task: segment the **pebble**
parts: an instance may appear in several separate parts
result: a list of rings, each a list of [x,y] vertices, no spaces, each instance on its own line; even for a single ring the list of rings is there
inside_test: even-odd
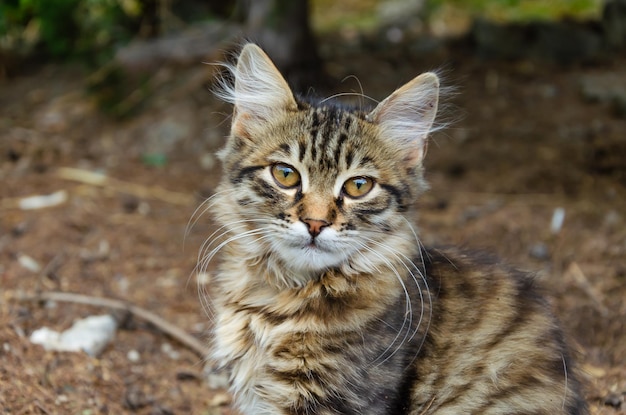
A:
[[[61,394],[56,397],[55,402],[58,405],[69,402],[69,399],[67,395]]]
[[[616,211],[612,210],[608,212],[607,213],[604,218],[604,225],[608,227],[615,227],[619,225],[622,220],[622,218],[620,214]]]
[[[551,220],[550,229],[551,233],[555,235],[561,231],[564,222],[565,216],[565,209],[560,207],[554,209],[553,215]]]
[[[178,360],[180,357],[180,352],[174,349],[172,345],[168,343],[163,343],[161,346],[161,352],[162,352],[167,355],[170,359],[174,360]]]
[[[540,242],[533,245],[531,247],[529,251],[529,255],[533,258],[538,260],[542,260],[542,261],[550,259],[550,252],[548,246],[544,243]]]
[[[23,254],[19,254],[17,258],[19,264],[24,268],[32,272],[37,273],[41,271],[41,267],[37,261],[31,257],[27,255]]]
[[[61,190],[51,194],[43,195],[39,195],[31,196],[20,199],[18,203],[20,209],[25,210],[33,210],[47,208],[57,206],[65,203],[68,199],[68,195],[65,190]]]
[[[30,341],[35,344],[40,344],[47,350],[79,352],[82,351],[93,357],[98,356],[113,339],[118,325],[112,315],[102,315],[100,316],[92,316],[76,321],[71,328],[62,332],[58,332],[47,327],[43,327],[34,331],[30,337]]]
[[[582,97],[588,102],[592,102],[608,103],[611,107],[615,116],[622,118],[626,117],[626,89],[621,74],[613,72],[603,72],[603,73],[584,75],[580,81],[580,89]]]
[[[139,352],[138,351],[133,349],[134,350],[130,350],[127,354],[127,359],[131,362],[135,363],[139,362],[141,357]]]

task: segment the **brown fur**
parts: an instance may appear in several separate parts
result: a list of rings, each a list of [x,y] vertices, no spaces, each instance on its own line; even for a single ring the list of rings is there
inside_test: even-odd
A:
[[[253,44],[243,49],[238,68],[233,68],[236,84],[227,96],[236,104],[231,135],[221,155],[225,177],[209,207],[223,227],[202,252],[201,269],[219,252],[221,262],[213,283],[213,302],[216,310],[214,358],[231,372],[231,384],[239,409],[248,414],[585,414],[586,410],[558,324],[528,275],[453,249],[421,249],[408,211],[425,186],[422,177],[422,160],[437,104],[438,79],[432,74],[422,75],[398,90],[369,113],[349,111],[338,106],[297,102],[267,57]],[[297,187],[283,188],[270,174],[275,163],[287,164],[302,177]],[[374,189],[362,197],[348,197],[341,183],[364,176],[375,182]]]

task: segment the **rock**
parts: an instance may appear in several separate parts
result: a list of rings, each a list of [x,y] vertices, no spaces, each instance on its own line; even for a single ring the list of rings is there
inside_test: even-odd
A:
[[[60,333],[46,327],[35,330],[30,337],[30,341],[35,344],[41,344],[46,350],[67,351],[77,352],[83,351],[89,355],[94,357],[99,355],[109,343],[113,340],[117,326],[116,320],[110,315],[102,315],[100,316],[92,316],[76,321],[71,328]]]
[[[23,198],[19,200],[18,204],[20,209],[25,210],[31,210],[47,208],[57,206],[65,203],[68,198],[68,194],[64,189],[59,191],[45,195],[36,195]]]
[[[553,235],[559,234],[562,229],[565,217],[565,208],[558,207],[554,209],[550,225],[550,230]]]
[[[543,261],[551,259],[550,258],[550,252],[548,246],[544,243],[539,243],[532,245],[529,251],[529,254],[532,258]]]
[[[167,355],[170,359],[174,360],[178,360],[180,357],[180,352],[176,351],[171,344],[167,343],[163,343],[161,346],[161,352]]]
[[[127,353],[127,358],[130,362],[135,363],[139,362],[141,358],[140,354],[137,350],[133,349]]]
[[[577,62],[597,61],[604,56],[605,48],[602,32],[592,24],[577,23],[568,21],[556,22],[533,22],[522,24],[513,24],[503,25],[479,18],[474,23],[470,31],[470,38],[474,45],[477,53],[480,57],[488,59],[508,59],[512,60],[531,59],[539,59],[565,65]]]
[[[124,398],[123,402],[125,407],[131,410],[136,411],[152,404],[155,400],[150,396],[146,395],[146,394],[139,386],[131,385],[126,392]]]
[[[18,254],[17,259],[19,264],[24,268],[34,273],[36,273],[40,272],[42,268],[41,266],[36,260],[29,256],[24,254]]]
[[[230,23],[213,21],[196,24],[184,30],[154,39],[135,41],[117,50],[114,60],[126,70],[133,72],[152,72],[156,69],[166,64],[198,64],[202,62],[212,62],[216,60],[214,55],[226,49],[226,45],[241,34],[241,28],[237,25]]]
[[[378,15],[382,22],[387,24],[391,24],[405,21],[405,20],[414,18],[422,12],[425,6],[425,0],[393,0],[380,3],[377,7]]]
[[[536,23],[531,26],[531,35],[534,40],[531,44],[530,52],[537,57],[548,61],[552,61],[564,65],[568,65],[577,62],[587,62],[600,60],[604,54],[604,40],[601,32],[590,25],[578,24],[574,22],[562,21],[564,22],[544,23]]]
[[[579,83],[581,96],[588,102],[610,103],[616,99],[626,100],[626,80],[623,74],[615,72],[598,72],[600,73],[588,74],[581,77]]]
[[[587,101],[593,103],[598,103],[607,104],[611,109],[613,115],[619,118],[626,119],[626,79],[623,74],[616,72],[600,72],[602,73],[591,74],[581,77],[580,82],[580,91],[583,98]]]

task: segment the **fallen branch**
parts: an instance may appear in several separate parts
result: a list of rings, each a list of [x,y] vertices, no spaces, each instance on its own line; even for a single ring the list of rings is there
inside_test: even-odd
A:
[[[572,262],[566,270],[564,275],[571,277],[573,280],[592,301],[597,309],[603,317],[607,317],[610,313],[609,309],[604,304],[601,293],[594,287],[576,262]]]
[[[188,194],[170,191],[157,186],[145,186],[140,184],[119,180],[102,174],[75,168],[62,167],[56,170],[56,175],[62,179],[74,181],[93,186],[101,187],[113,190],[118,192],[132,195],[141,198],[151,198],[178,205],[188,206],[193,204],[195,201],[194,197]]]
[[[175,325],[165,320],[159,316],[145,309],[121,300],[83,295],[74,293],[48,291],[39,293],[7,293],[10,300],[21,301],[52,301],[82,304],[124,311],[128,312],[148,322],[154,326],[159,330],[177,341],[191,350],[202,358],[206,358],[209,353],[208,348],[200,341]]]

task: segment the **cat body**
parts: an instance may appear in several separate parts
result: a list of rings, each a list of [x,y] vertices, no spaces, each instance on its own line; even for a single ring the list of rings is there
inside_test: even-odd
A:
[[[586,414],[559,327],[529,276],[492,262],[480,262],[460,251],[421,248],[409,210],[425,187],[421,165],[437,108],[439,83],[435,74],[425,73],[400,88],[370,112],[349,111],[335,105],[297,101],[276,68],[256,45],[245,46],[233,71],[236,84],[221,95],[235,104],[230,137],[220,155],[224,165],[224,177],[210,206],[220,225],[216,238],[210,240],[201,257],[201,269],[219,252],[221,262],[212,284],[212,300],[215,311],[213,359],[228,369],[237,407],[246,414]]]

